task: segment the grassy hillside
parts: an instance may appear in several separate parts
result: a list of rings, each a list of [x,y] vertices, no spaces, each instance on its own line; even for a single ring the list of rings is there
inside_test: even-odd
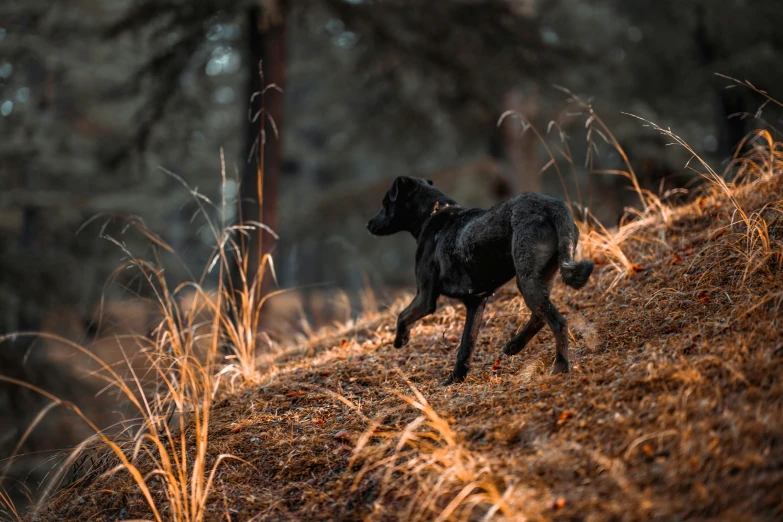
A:
[[[737,164],[735,184],[707,172],[707,182],[685,207],[669,207],[652,198],[645,198],[646,212],[614,231],[584,224],[580,257],[592,257],[599,266],[588,287],[578,292],[557,283],[553,298],[570,322],[572,373],[550,376],[555,341],[547,328],[519,355],[497,364],[498,351],[530,316],[514,286],[503,287],[489,302],[472,370],[465,383],[445,388],[438,386],[451,367],[465,315],[462,305],[443,299],[437,312],[412,329],[410,344],[399,351],[392,347],[395,320],[406,299],[379,313],[368,313],[354,323],[319,332],[305,342],[279,348],[275,356],[259,362],[255,382],[222,376],[233,390],[215,394],[216,380],[188,395],[197,408],[181,408],[168,428],[152,424],[117,451],[135,464],[136,479],[111,456],[41,509],[37,521],[140,519],[230,521],[269,520],[683,520],[780,520],[783,516],[783,276],[783,150],[761,133],[752,154]],[[178,362],[182,382],[190,375]]]

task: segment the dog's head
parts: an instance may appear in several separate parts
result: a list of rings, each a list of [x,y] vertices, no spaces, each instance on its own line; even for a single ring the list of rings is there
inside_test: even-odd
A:
[[[405,230],[409,230],[413,220],[421,214],[422,198],[416,198],[419,194],[423,196],[430,191],[439,192],[432,187],[433,181],[420,178],[402,176],[396,178],[384,197],[381,210],[366,225],[371,234],[380,236],[389,235]]]

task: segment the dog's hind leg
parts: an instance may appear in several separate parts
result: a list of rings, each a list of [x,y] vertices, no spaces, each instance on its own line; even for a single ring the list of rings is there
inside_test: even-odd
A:
[[[556,342],[556,354],[555,363],[552,370],[552,375],[569,372],[570,366],[568,358],[568,332],[567,321],[557,309],[550,303],[550,312],[547,318],[547,323],[555,334]]]
[[[552,374],[558,374],[570,371],[568,356],[568,334],[567,321],[551,302],[549,298],[549,293],[541,280],[531,279],[518,280],[518,284],[528,307],[535,316],[543,317],[555,336],[556,344],[556,356]]]
[[[545,319],[540,315],[533,313],[527,323],[521,331],[509,340],[502,350],[503,354],[510,356],[518,354],[538,333],[546,323]]]
[[[470,367],[470,362],[475,346],[481,325],[483,314],[487,299],[472,299],[464,301],[466,308],[466,319],[461,342],[457,355],[457,359],[453,370],[447,379],[440,384],[444,386],[464,381]]]
[[[400,314],[398,318],[395,338],[394,343],[394,348],[401,348],[409,342],[409,334],[410,328],[415,322],[432,313],[436,310],[437,302],[439,295],[433,284],[423,284],[419,286],[416,295],[412,301]]]
[[[539,229],[533,226],[528,227],[526,236],[515,236],[513,240],[513,254],[517,277],[517,285],[532,315],[527,326],[504,347],[503,353],[510,355],[517,353],[539,332],[545,322],[553,332],[556,342],[556,358],[552,374],[568,372],[570,368],[568,360],[568,333],[566,320],[550,301],[550,293],[554,277],[558,269],[556,235],[549,227],[539,225]]]

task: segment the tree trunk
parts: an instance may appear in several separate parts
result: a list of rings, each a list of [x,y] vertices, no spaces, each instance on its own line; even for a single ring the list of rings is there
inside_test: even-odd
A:
[[[515,183],[515,191],[519,193],[525,191],[539,192],[541,188],[540,174],[537,169],[537,149],[538,145],[536,137],[530,130],[523,132],[523,123],[516,117],[509,117],[502,123],[505,145],[505,154],[510,166]],[[538,97],[535,88],[531,93],[525,94],[520,88],[515,88],[506,92],[504,101],[505,109],[515,111],[529,121],[534,122],[537,115],[538,105]]]
[[[282,162],[282,146],[281,139],[283,98],[280,91],[271,88],[264,92],[265,88],[273,84],[282,89],[284,84],[285,60],[285,21],[280,10],[270,13],[270,8],[263,9],[257,5],[249,10],[248,40],[251,69],[247,96],[250,118],[247,124],[246,163],[241,182],[239,209],[241,222],[259,221],[276,232],[277,222],[278,183]],[[244,243],[248,256],[247,275],[249,280],[253,279],[264,255],[271,253],[274,247],[274,237],[266,231],[258,230]],[[272,282],[270,270],[265,270],[262,283],[262,292],[268,291]]]

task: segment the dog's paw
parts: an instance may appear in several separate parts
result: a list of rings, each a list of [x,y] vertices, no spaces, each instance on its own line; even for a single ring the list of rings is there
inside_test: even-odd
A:
[[[439,384],[444,387],[463,382],[466,376],[464,375],[455,375],[454,372],[450,372],[448,377]]]
[[[505,344],[500,353],[503,356],[507,357],[512,356],[517,354],[521,351],[521,347],[518,346],[518,344],[513,342],[514,341],[510,341]]]
[[[398,331],[394,340],[393,345],[394,347],[399,349],[408,344],[410,338],[408,333],[410,332]]]
[[[570,371],[570,367],[567,361],[558,360],[555,363],[551,373],[553,375],[557,375],[563,373],[567,373]]]

